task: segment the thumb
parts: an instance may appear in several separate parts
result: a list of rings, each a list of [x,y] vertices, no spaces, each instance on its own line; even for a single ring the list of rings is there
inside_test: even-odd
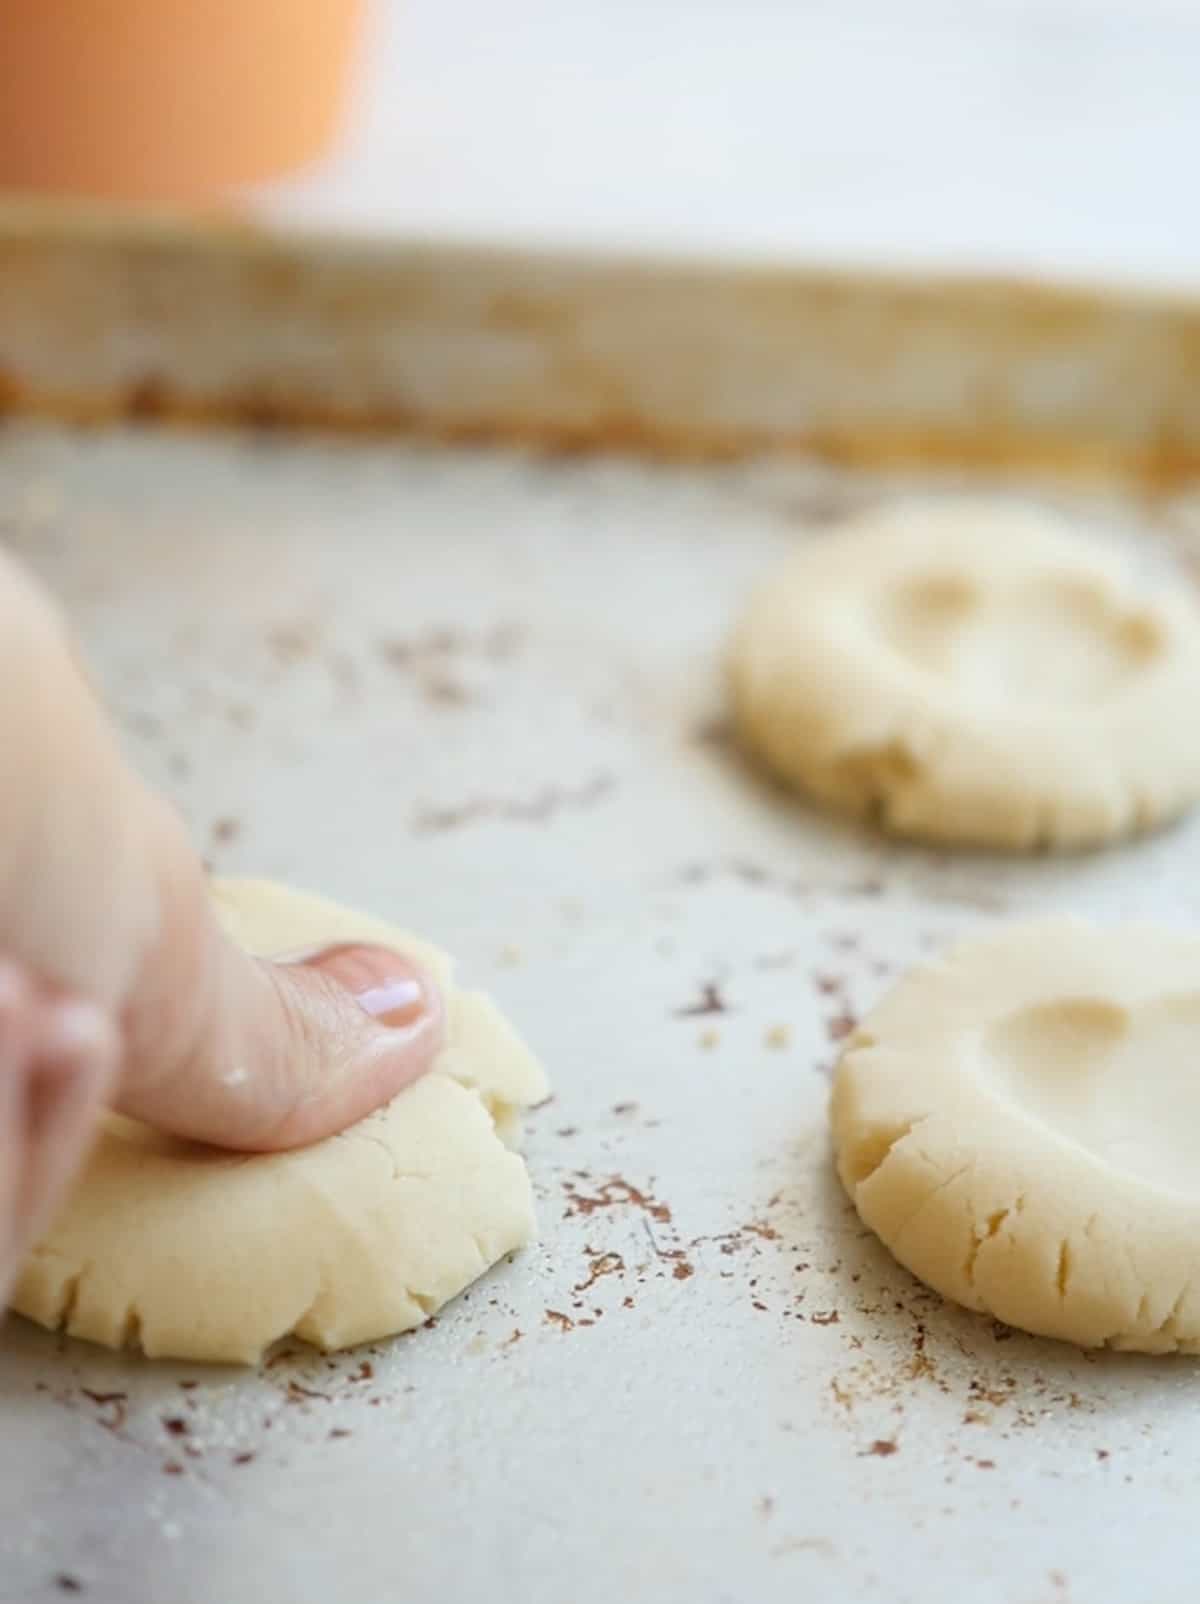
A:
[[[198,1006],[194,994],[186,1024],[157,1015],[161,1030],[148,1031],[136,1008],[127,1028],[128,1047],[117,1106],[119,1111],[180,1136],[245,1150],[266,1151],[301,1145],[338,1131],[396,1095],[428,1068],[444,1039],[442,1000],[433,982],[408,960],[374,945],[343,944],[278,963],[251,958],[225,938],[206,906],[203,911],[205,958],[188,973],[210,976]],[[163,964],[187,955],[159,947]],[[146,993],[163,995],[162,979]]]

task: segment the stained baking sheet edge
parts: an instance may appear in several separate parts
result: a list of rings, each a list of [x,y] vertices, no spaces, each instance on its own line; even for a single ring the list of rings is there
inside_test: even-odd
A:
[[[91,419],[129,416],[427,434],[452,439],[522,439],[561,449],[612,446],[669,455],[726,456],[768,449],[811,450],[853,462],[978,462],[1120,471],[1171,482],[1200,465],[1200,304],[1188,298],[1012,282],[522,253],[421,242],[362,241],[32,203],[0,205],[0,402],[9,410]]]

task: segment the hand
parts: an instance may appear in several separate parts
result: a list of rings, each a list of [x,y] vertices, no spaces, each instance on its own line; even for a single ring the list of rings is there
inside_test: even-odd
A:
[[[248,957],[225,938],[211,913],[203,870],[176,816],[129,771],[80,671],[55,608],[25,574],[0,555],[0,947],[0,1304],[19,1257],[45,1225],[105,1103],[175,1134],[236,1148],[268,1150],[306,1143],[340,1129],[389,1099],[429,1067],[443,1036],[441,1005],[435,988],[404,959],[378,948],[340,945],[300,962],[274,964]]]

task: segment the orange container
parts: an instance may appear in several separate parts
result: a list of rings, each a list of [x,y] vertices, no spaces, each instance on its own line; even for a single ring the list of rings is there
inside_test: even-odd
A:
[[[361,9],[360,0],[0,0],[0,187],[167,203],[208,202],[235,186],[287,173],[320,155],[336,128]]]

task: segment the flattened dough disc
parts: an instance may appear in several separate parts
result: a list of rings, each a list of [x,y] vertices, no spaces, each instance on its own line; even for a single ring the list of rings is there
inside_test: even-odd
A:
[[[831,1114],[838,1171],[863,1220],[913,1273],[948,1298],[1036,1334],[1142,1352],[1200,1352],[1200,937],[1140,924],[1108,930],[1061,918],[1011,927],[907,976],[850,1037],[836,1072]]]
[[[937,841],[1014,849],[1095,845],[1166,822],[1200,797],[1200,742],[1192,738],[1200,695],[1200,610],[1187,594],[1141,584],[1114,552],[1072,536],[1051,515],[1016,506],[966,498],[890,505],[805,544],[754,598],[734,644],[731,672],[736,717],[746,744],[782,778],[835,808],[872,818],[893,834]]]
[[[233,1155],[160,1135],[111,1115],[67,1206],[26,1264],[11,1298],[11,1307],[43,1325],[108,1345],[140,1347],[150,1357],[254,1362],[273,1341],[290,1333],[330,1351],[417,1326],[507,1253],[529,1241],[535,1227],[525,1163],[505,1143],[517,1134],[520,1110],[545,1096],[546,1081],[539,1066],[487,998],[453,988],[445,954],[378,921],[280,886],[250,881],[216,883],[213,894],[224,925],[248,950],[268,954],[345,940],[379,943],[417,959],[443,986],[448,1040],[433,1069],[389,1104],[341,1134],[297,1151],[270,1155]]]

